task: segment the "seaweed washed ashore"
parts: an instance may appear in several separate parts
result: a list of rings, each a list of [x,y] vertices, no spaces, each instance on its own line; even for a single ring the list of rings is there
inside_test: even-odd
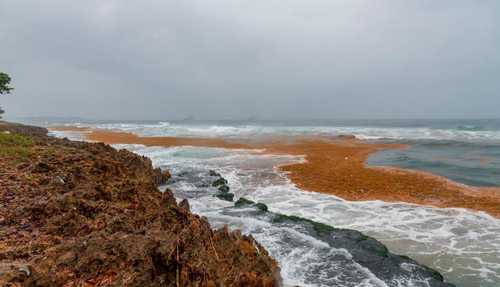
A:
[[[150,160],[124,150],[118,151],[104,144],[78,142],[47,137],[43,128],[1,124],[2,176],[1,180],[2,204],[0,211],[2,230],[0,260],[0,284],[8,286],[257,286],[278,286],[282,284],[278,265],[253,238],[227,228],[213,232],[206,220],[190,213],[189,203],[186,199],[178,204],[170,191],[160,192],[157,187],[170,179],[170,173],[152,167]],[[445,282],[439,273],[418,263],[407,257],[392,254],[378,241],[353,230],[339,229],[303,218],[269,212],[266,205],[241,198],[224,212],[246,216],[258,217],[275,225],[298,230],[325,242],[333,250],[346,250],[346,254],[335,254],[332,259],[336,262],[348,264],[353,260],[390,286],[402,278],[428,286],[454,286]],[[219,191],[214,196],[221,200],[235,201],[225,178],[215,171],[210,171],[211,186]],[[354,282],[357,278],[343,278]]]
[[[289,177],[300,189],[335,195],[347,200],[356,201],[379,200],[387,202],[405,202],[444,208],[464,208],[477,211],[483,211],[495,217],[500,218],[500,189],[496,187],[477,187],[464,185],[430,173],[397,168],[377,167],[366,166],[365,162],[370,155],[378,151],[389,149],[406,148],[402,144],[367,143],[348,136],[332,138],[318,137],[288,137],[267,138],[262,141],[249,139],[197,138],[166,137],[162,136],[144,137],[127,132],[79,127],[63,126],[65,127],[52,127],[50,130],[79,133],[87,140],[112,144],[139,144],[147,146],[159,146],[163,147],[184,146],[218,147],[233,149],[259,149],[271,154],[277,154],[300,155],[305,157],[305,162],[282,166],[281,169],[287,173]]]

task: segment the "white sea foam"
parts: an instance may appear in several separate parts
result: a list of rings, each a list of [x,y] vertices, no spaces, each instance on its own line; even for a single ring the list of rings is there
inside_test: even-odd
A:
[[[454,282],[463,282],[461,286],[491,286],[500,281],[500,221],[480,212],[473,212],[461,209],[442,209],[402,203],[388,203],[380,201],[352,202],[343,200],[334,196],[302,191],[293,185],[284,175],[279,173],[274,167],[285,162],[300,161],[301,157],[261,155],[230,151],[222,154],[220,149],[187,148],[161,149],[166,153],[170,153],[168,166],[180,166],[189,165],[219,170],[229,180],[232,190],[239,196],[244,196],[255,201],[266,203],[271,211],[304,217],[338,227],[359,230],[382,241],[395,253],[408,255],[420,262],[437,269]],[[156,163],[165,162],[163,157],[154,152],[155,148],[146,148],[140,152],[153,158]],[[212,151],[212,157],[192,157],[193,149],[203,154]],[[207,211],[199,210],[202,215]],[[172,157],[173,152],[178,152]]]
[[[65,137],[71,140],[75,140],[79,141],[84,140],[84,133],[80,132],[81,131],[76,132],[68,131],[51,131],[50,130],[49,135],[56,137],[64,138]]]
[[[442,140],[496,142],[500,142],[500,130],[475,130],[453,129],[445,129],[422,127],[407,127],[403,128],[397,127],[329,126],[286,126],[236,125],[200,125],[172,124],[165,122],[160,122],[156,124],[145,124],[123,123],[83,125],[98,128],[118,130],[133,132],[145,136],[170,136],[193,137],[247,137],[281,135],[301,136],[302,135],[320,135],[329,136],[347,134],[354,135],[359,138],[368,140],[381,139],[408,140]]]

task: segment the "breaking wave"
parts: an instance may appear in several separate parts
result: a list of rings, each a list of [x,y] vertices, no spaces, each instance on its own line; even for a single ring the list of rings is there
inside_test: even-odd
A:
[[[79,124],[82,126],[90,126],[96,128],[111,129],[132,132],[144,136],[212,137],[227,137],[231,138],[240,137],[270,136],[277,135],[287,135],[294,136],[313,135],[332,136],[349,134],[365,140],[378,140],[382,139],[395,140],[432,140],[486,142],[500,142],[500,129],[484,130],[475,126],[463,126],[456,128],[411,127],[381,127],[359,126],[283,126],[261,125],[201,125],[183,124],[163,122],[149,124],[137,123]]]

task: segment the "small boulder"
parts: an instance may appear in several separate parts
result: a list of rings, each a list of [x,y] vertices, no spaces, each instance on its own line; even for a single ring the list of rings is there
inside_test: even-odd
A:
[[[225,185],[223,185],[219,187],[218,190],[222,193],[228,193],[230,190],[229,186]]]
[[[213,177],[221,177],[221,174],[213,170],[209,170],[209,175]]]
[[[256,203],[255,207],[256,206],[259,210],[266,212],[268,211],[268,209],[267,205],[266,205],[263,203]]]
[[[240,207],[242,206],[255,204],[256,203],[243,197],[241,197],[236,201],[235,205],[236,207]]]
[[[234,194],[232,193],[217,193],[219,194],[214,195],[218,198],[222,200],[228,201],[232,202],[234,198]]]
[[[212,183],[213,188],[214,187],[217,187],[223,185],[227,185],[228,183],[229,182],[225,179],[221,177],[221,178],[218,179]]]

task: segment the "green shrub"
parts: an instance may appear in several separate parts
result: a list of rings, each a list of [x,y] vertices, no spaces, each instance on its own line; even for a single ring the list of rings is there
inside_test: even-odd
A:
[[[33,145],[33,141],[30,138],[16,134],[8,133],[4,132],[0,132],[0,156],[9,156],[26,157],[31,154],[31,146]]]

